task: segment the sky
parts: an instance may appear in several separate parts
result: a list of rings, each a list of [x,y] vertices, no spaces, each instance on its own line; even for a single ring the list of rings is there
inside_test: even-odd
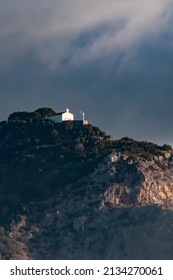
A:
[[[109,134],[117,138],[127,136],[134,139],[150,141],[160,144],[166,143],[173,145],[173,25],[173,0],[167,0],[68,0],[0,0],[0,114],[0,120],[7,120],[9,114],[18,111],[33,111],[41,107],[50,107],[58,112],[69,108],[74,115],[76,119],[81,118],[80,111],[84,111],[89,122]]]

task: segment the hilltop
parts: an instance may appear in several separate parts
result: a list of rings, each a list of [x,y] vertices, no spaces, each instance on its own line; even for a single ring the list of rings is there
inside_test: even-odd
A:
[[[171,259],[173,255],[171,248],[173,243],[172,232],[173,172],[173,149],[168,145],[161,146],[145,141],[136,141],[128,137],[116,140],[91,124],[83,125],[70,121],[55,123],[45,117],[55,112],[50,108],[41,108],[33,112],[17,112],[10,115],[7,122],[0,122],[0,245],[1,259],[126,259],[130,258],[137,259]]]

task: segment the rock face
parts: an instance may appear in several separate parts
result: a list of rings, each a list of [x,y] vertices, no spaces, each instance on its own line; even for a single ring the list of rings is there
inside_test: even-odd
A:
[[[54,197],[34,203],[25,217],[25,223],[22,216],[18,222],[18,227],[16,224],[12,226],[12,237],[27,246],[27,258],[32,259],[172,259],[173,255],[173,214],[172,210],[173,196],[173,166],[169,158],[148,160],[140,159],[136,162],[121,154],[116,160],[112,162],[109,155],[99,164],[92,173],[73,184],[68,184],[64,189],[57,193]]]
[[[113,205],[124,205],[128,206],[133,205],[153,205],[151,204],[162,205],[171,204],[173,201],[173,186],[172,182],[173,176],[172,177],[173,165],[169,159],[153,159],[149,161],[139,158],[138,163],[134,163],[126,159],[119,159],[116,163],[112,163],[112,166],[110,166],[110,177],[113,182],[110,187],[106,190],[105,197],[105,201]]]

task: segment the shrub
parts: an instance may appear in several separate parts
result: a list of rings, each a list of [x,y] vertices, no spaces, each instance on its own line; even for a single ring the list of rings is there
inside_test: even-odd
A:
[[[172,149],[171,145],[166,144],[165,143],[162,147],[163,150],[168,151],[172,150]]]

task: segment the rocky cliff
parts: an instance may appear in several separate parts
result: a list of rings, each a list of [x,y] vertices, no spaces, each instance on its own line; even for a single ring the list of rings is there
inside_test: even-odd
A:
[[[71,123],[64,127],[46,122],[31,123],[11,122],[1,124],[1,150],[0,169],[1,191],[0,199],[1,203],[0,251],[2,259],[173,259],[173,207],[173,150],[167,144],[161,147],[151,143],[135,141],[127,137],[117,140],[107,136],[97,128],[91,126],[75,127]],[[22,132],[29,139],[27,143],[23,142],[19,136]],[[10,147],[9,136],[12,141]],[[37,141],[34,140],[37,134]]]

